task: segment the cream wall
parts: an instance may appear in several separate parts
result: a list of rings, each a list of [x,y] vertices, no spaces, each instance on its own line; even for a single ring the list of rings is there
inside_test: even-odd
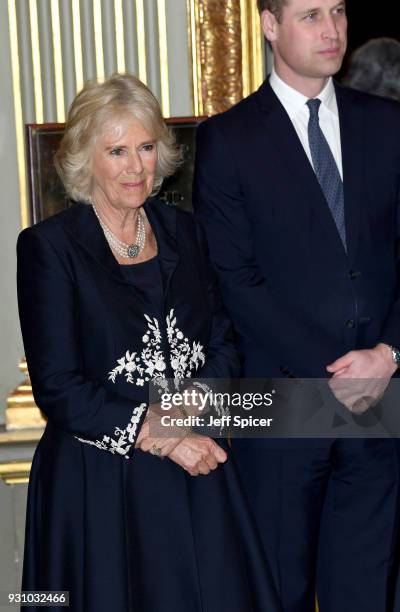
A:
[[[7,5],[6,0],[0,0],[0,182],[0,260],[1,264],[0,317],[0,423],[3,419],[4,408],[7,396],[20,380],[18,368],[18,363],[23,353],[22,344],[19,331],[15,285],[16,264],[15,253],[15,247],[16,237],[20,229],[20,217],[17,160],[12,85]]]
[[[109,74],[119,69],[123,56],[126,70],[143,77],[162,103],[166,116],[184,116],[192,114],[186,5],[186,0],[54,0],[0,0],[0,182],[1,186],[0,229],[1,288],[0,309],[0,423],[4,421],[4,412],[7,396],[21,380],[17,366],[23,353],[18,321],[15,286],[15,243],[22,224],[26,223],[26,203],[21,222],[18,162],[24,159],[24,151],[17,149],[9,27],[9,7],[17,22],[19,70],[21,90],[17,98],[17,105],[22,114],[22,122],[63,121],[65,110],[74,96],[79,78],[79,65],[81,61],[83,79]],[[80,40],[76,35],[76,12],[77,6],[81,31]],[[40,71],[35,73],[35,50],[39,49]],[[62,40],[54,45],[53,35],[58,29]],[[123,28],[117,18],[118,14],[123,16]],[[57,48],[61,51],[57,70]],[[41,87],[37,87],[39,75]],[[99,16],[102,25],[99,31]],[[35,17],[38,25],[35,31]]]

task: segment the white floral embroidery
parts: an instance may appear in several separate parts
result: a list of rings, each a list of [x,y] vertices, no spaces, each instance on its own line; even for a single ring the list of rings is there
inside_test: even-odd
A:
[[[125,430],[118,427],[115,428],[114,434],[116,437],[115,439],[105,434],[101,440],[91,441],[75,436],[80,442],[96,446],[97,448],[110,451],[112,454],[116,453],[123,456],[127,459],[129,458],[127,454],[130,450],[135,441],[136,430],[142,416],[147,407],[146,403],[142,403],[141,405],[134,408],[131,419]]]
[[[203,347],[200,343],[193,341],[191,345],[189,340],[176,325],[176,319],[173,308],[166,318],[168,343],[171,349],[171,356],[170,360],[172,369],[176,378],[190,378],[193,370],[197,370],[200,365],[204,365],[205,361],[205,356],[203,352]]]
[[[147,330],[142,339],[144,346],[140,352],[132,352],[126,351],[125,356],[117,360],[119,365],[109,372],[109,380],[115,383],[116,376],[124,373],[127,382],[138,386],[142,386],[152,378],[165,378],[166,363],[161,348],[161,333],[159,328],[159,324],[156,318],[151,318],[147,315],[144,315],[148,324]]]
[[[193,381],[193,385],[204,392],[206,396],[208,395],[213,397],[212,406],[215,410],[220,418],[228,416],[230,413],[229,407],[224,405],[223,398],[217,400],[213,395],[213,390],[207,383],[197,381]]]
[[[213,390],[207,383],[197,381],[193,381],[193,385],[202,391],[206,396],[213,397],[213,401],[211,403],[212,408],[215,410],[218,416],[221,420],[220,431],[220,435],[222,435],[222,432],[225,426],[224,424],[223,417],[226,417],[230,415],[230,410],[228,406],[224,406],[224,402],[222,397],[218,401],[213,395]],[[208,408],[204,414],[208,413],[209,409]]]
[[[162,337],[157,319],[144,315],[147,322],[147,329],[142,337],[144,348],[140,351],[132,352],[126,351],[125,356],[117,360],[118,365],[109,372],[109,380],[115,383],[117,375],[123,374],[127,382],[141,387],[152,378],[161,388],[165,388],[166,384],[165,378],[166,362],[161,349]],[[166,318],[168,343],[170,347],[170,363],[175,379],[190,378],[193,372],[206,362],[202,344],[195,341],[191,342],[176,325],[176,318],[172,309]]]

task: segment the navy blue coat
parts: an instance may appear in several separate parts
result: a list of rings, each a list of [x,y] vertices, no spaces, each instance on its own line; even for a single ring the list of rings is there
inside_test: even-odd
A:
[[[340,120],[346,229],[348,252],[346,256],[334,222],[315,174],[292,124],[267,80],[258,91],[225,113],[211,118],[199,126],[194,194],[194,203],[207,235],[211,257],[218,273],[225,304],[234,324],[247,376],[282,376],[282,369],[301,377],[326,376],[325,366],[352,349],[372,348],[379,341],[400,347],[400,316],[398,259],[400,186],[400,108],[397,103],[335,85]]]
[[[164,289],[163,320],[155,320],[154,304],[123,276],[90,206],[81,203],[21,233],[18,243],[18,295],[22,331],[35,401],[48,418],[47,427],[34,456],[29,489],[23,584],[25,590],[69,590],[73,612],[108,612],[113,609],[140,612],[156,612],[218,610],[276,610],[267,568],[258,544],[238,490],[232,462],[202,479],[190,477],[174,463],[134,449],[135,440],[146,412],[147,379],[157,376],[228,377],[237,373],[238,365],[230,330],[207,263],[206,251],[192,216],[170,208],[153,198],[144,204],[147,215],[156,237]],[[260,591],[259,605],[254,601],[258,587]],[[256,587],[249,587],[254,575]],[[237,521],[244,524],[238,531]]]
[[[335,85],[340,123],[347,248],[345,252],[324,195],[289,117],[267,80],[258,91],[229,110],[199,125],[193,201],[207,236],[211,257],[218,275],[225,305],[232,319],[246,377],[327,377],[326,366],[352,349],[372,348],[380,341],[400,348],[399,206],[400,202],[400,107],[397,103]],[[320,546],[318,593],[321,609],[383,611],[390,596],[390,579],[398,518],[399,463],[394,440],[339,440],[319,439],[233,440],[233,448],[274,574],[285,611],[306,612],[314,607],[318,542]]]

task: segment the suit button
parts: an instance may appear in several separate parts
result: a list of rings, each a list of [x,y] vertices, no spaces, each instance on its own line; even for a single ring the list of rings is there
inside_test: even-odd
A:
[[[350,319],[346,321],[346,327],[350,329],[354,328],[355,326],[355,321],[352,319]]]
[[[349,273],[349,278],[352,280],[354,280],[360,277],[361,276],[361,272],[354,270],[350,270]]]

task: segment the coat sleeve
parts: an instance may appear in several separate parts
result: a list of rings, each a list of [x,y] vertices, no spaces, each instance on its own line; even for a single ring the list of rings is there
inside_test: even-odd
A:
[[[396,217],[395,221],[396,233],[395,255],[396,259],[396,278],[397,278],[395,295],[387,317],[384,323],[381,336],[380,341],[396,348],[400,348],[400,147],[398,147],[397,164],[396,207]],[[400,112],[398,115],[398,122],[399,130],[395,133],[399,133],[400,127]]]
[[[200,253],[202,264],[202,270],[203,282],[206,290],[211,317],[210,339],[207,350],[207,358],[205,366],[201,369],[197,375],[200,378],[204,378],[231,379],[239,376],[240,370],[239,360],[235,344],[232,324],[223,303],[219,289],[216,276],[210,261],[207,243],[204,233],[200,225],[196,223],[197,242],[200,248]]]
[[[286,360],[288,355],[293,356],[290,368],[303,367],[295,362],[293,351],[293,338],[306,347],[315,331],[298,321],[294,312],[290,311],[285,304],[280,303],[270,290],[268,282],[258,266],[254,253],[251,227],[246,212],[246,199],[240,180],[240,168],[232,145],[218,123],[212,118],[199,126],[197,133],[196,157],[193,196],[195,211],[206,233],[211,259],[217,273],[224,302],[232,320],[242,348],[248,346],[260,353],[260,364],[262,355],[267,355],[274,364],[278,377],[288,366]],[[241,151],[243,156],[252,152]]]
[[[87,378],[82,366],[78,321],[80,314],[77,307],[75,280],[54,246],[37,226],[21,232],[17,246],[18,265],[17,280],[19,313],[25,350],[35,401],[53,425],[76,437],[80,441],[128,458],[133,450],[136,438],[145,416],[147,406],[109,392],[98,380]]]

